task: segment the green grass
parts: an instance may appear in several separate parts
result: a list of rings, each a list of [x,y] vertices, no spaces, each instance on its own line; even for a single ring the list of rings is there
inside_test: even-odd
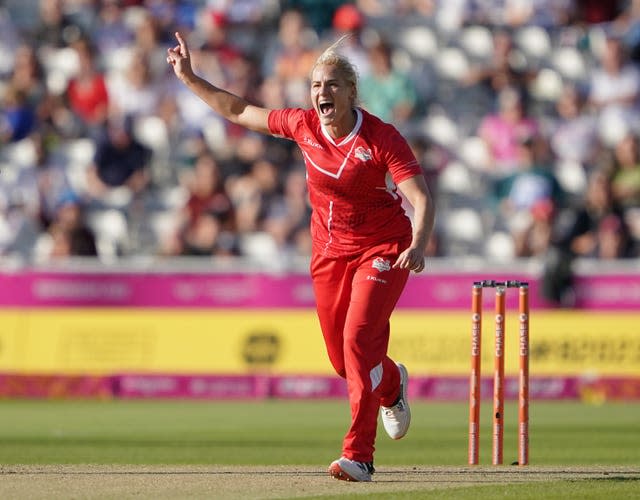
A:
[[[147,466],[250,466],[289,465],[310,466],[319,474],[340,452],[341,440],[349,421],[347,401],[189,402],[185,401],[0,401],[0,496],[7,498],[118,498],[132,496],[144,498],[170,498],[172,493],[149,489],[148,477],[166,481],[166,468],[149,473]],[[600,406],[566,402],[533,402],[531,406],[530,447],[531,467],[523,468],[507,466],[495,469],[489,466],[491,433],[490,401],[482,406],[481,468],[466,467],[468,405],[421,402],[412,404],[413,421],[409,436],[401,441],[390,441],[380,428],[376,454],[377,468],[408,466],[408,479],[393,490],[394,474],[380,474],[372,488],[337,485],[315,475],[292,479],[290,498],[298,497],[298,488],[319,498],[420,499],[492,500],[496,498],[531,499],[617,499],[640,498],[640,404],[607,403]],[[211,498],[211,487],[220,494],[246,498],[256,493],[238,494],[236,489],[220,490],[219,476],[169,472],[186,498]],[[93,464],[105,468],[94,475],[91,470],[67,475],[59,469],[40,474],[10,467],[19,464],[26,466],[44,466]],[[516,459],[515,405],[506,405],[505,464]],[[109,475],[115,465],[140,465],[139,474],[127,468],[124,475]],[[453,471],[464,473],[444,485],[444,475]],[[587,477],[575,474],[571,466],[587,472]],[[551,474],[561,470],[562,478]]]
[[[444,500],[493,500],[500,498],[523,500],[557,500],[578,499],[583,500],[622,499],[636,499],[640,497],[639,489],[640,483],[639,479],[612,479],[607,481],[595,480],[587,480],[553,481],[533,483],[513,484],[495,484],[483,486],[443,488],[435,491],[419,492],[413,491],[393,493],[392,498],[398,500],[433,499]],[[339,499],[358,496],[362,499],[362,495],[341,495],[337,496],[325,495],[305,498],[309,500],[320,499],[324,500]],[[390,498],[389,493],[365,495],[368,500],[377,499],[381,500]]]
[[[0,464],[229,464],[266,465],[277,464],[324,465],[339,455],[342,437],[349,421],[347,402],[326,401],[208,402],[178,401],[0,401]],[[587,465],[591,464],[640,465],[640,404],[607,403],[600,406],[563,402],[535,402],[531,404],[530,445],[530,463],[537,465]],[[376,463],[387,465],[462,465],[466,463],[467,407],[464,403],[454,404],[419,402],[412,405],[412,427],[407,438],[396,442],[389,440],[381,429],[377,442]],[[516,435],[515,406],[506,405],[505,463],[516,460]],[[481,444],[481,462],[488,465],[490,458],[490,403],[483,404]]]

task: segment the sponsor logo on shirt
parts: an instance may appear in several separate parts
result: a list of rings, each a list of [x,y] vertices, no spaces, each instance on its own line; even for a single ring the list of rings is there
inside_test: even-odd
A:
[[[385,271],[389,271],[391,269],[391,265],[390,260],[381,258],[382,257],[376,257],[373,261],[371,266],[381,272]]]
[[[360,146],[356,148],[355,153],[355,157],[359,159],[364,162],[368,161],[372,159],[372,154],[370,149],[366,149]]]
[[[324,149],[323,146],[316,142],[314,140],[307,136],[305,136],[304,139],[303,139],[305,143],[315,148],[323,150]]]
[[[373,281],[386,284],[387,282],[387,281],[378,277],[370,275],[368,275],[367,278],[367,280]]]

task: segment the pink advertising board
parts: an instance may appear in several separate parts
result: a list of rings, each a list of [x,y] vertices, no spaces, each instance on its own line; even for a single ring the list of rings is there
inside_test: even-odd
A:
[[[0,272],[0,307],[87,307],[206,308],[312,308],[314,304],[313,290],[307,274],[288,274],[284,275],[227,273],[132,273],[112,272],[78,273],[24,270],[19,272]],[[463,310],[469,309],[471,286],[474,280],[485,278],[476,274],[458,274],[430,273],[411,277],[399,303],[398,308],[413,309]],[[576,307],[586,309],[640,311],[640,275],[614,274],[576,277]],[[530,295],[531,307],[538,309],[552,307],[541,297],[539,280],[529,276],[507,276],[491,275],[492,280],[513,279],[528,280],[531,290]],[[488,290],[485,298],[489,304],[493,299]],[[507,300],[517,301],[516,293]]]
[[[347,389],[344,380],[333,376],[212,375],[141,374],[127,374],[98,376],[82,375],[48,375],[0,374],[0,398],[53,399],[200,399],[204,400],[257,399],[277,398],[282,399],[346,399]],[[553,377],[532,377],[530,383],[530,399],[535,400],[581,400],[599,403],[608,400],[640,400],[640,379],[631,377]],[[468,397],[468,378],[459,376],[435,376],[431,377],[414,377],[409,388],[410,397],[418,399],[449,401],[465,401]],[[505,399],[516,401],[518,396],[518,380],[514,377],[507,377],[505,385]],[[481,380],[481,393],[484,400],[492,397],[492,378],[486,377]]]

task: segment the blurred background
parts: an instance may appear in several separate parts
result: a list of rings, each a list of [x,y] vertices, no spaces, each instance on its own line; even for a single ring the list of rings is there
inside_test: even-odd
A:
[[[0,311],[0,387],[4,395],[105,395],[222,397],[250,395],[326,396],[344,393],[331,377],[314,314],[307,269],[310,247],[304,165],[298,149],[290,142],[249,132],[220,119],[178,82],[164,58],[177,30],[188,40],[196,72],[217,85],[266,108],[309,107],[308,72],[318,53],[343,34],[351,34],[342,48],[359,70],[361,106],[395,125],[409,141],[423,168],[438,206],[436,229],[427,251],[427,273],[412,277],[395,316],[392,350],[419,376],[414,391],[423,397],[464,398],[468,368],[468,313],[473,279],[528,279],[532,289],[532,375],[540,377],[539,397],[640,398],[640,148],[640,2],[580,0],[234,0],[5,0],[0,7]]]

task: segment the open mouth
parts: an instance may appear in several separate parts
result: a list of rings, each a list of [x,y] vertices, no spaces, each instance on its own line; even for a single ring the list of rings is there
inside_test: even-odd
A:
[[[333,103],[328,102],[324,102],[319,104],[319,109],[322,116],[327,116],[331,114],[334,109],[334,107]]]

